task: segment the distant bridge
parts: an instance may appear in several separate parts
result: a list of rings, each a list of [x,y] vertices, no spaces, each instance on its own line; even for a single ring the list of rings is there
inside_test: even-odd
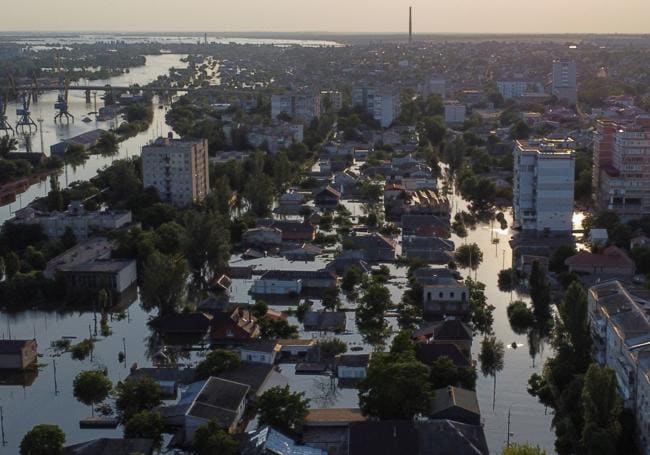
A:
[[[231,95],[256,95],[260,93],[259,91],[241,90],[222,88],[217,86],[190,88],[163,86],[137,86],[99,85],[71,85],[67,86],[61,85],[41,85],[37,86],[33,85],[23,85],[14,87],[16,92],[49,91],[65,91],[63,90],[88,92],[99,91],[132,91],[155,92],[216,92]]]

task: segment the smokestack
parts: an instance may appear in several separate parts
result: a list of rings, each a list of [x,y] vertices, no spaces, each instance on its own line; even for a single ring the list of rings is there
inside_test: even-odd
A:
[[[412,7],[409,7],[409,44],[413,43],[412,42]]]

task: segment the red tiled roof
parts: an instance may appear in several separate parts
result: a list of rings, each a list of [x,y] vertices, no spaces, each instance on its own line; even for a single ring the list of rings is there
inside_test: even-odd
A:
[[[622,250],[615,246],[610,246],[604,250],[602,254],[585,251],[581,251],[575,255],[570,257],[565,260],[565,265],[572,267],[630,267],[634,266],[634,262]]]

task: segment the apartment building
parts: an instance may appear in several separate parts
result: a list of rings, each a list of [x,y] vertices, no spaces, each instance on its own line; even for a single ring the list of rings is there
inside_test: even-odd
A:
[[[286,94],[276,94],[271,96],[271,110],[272,118],[276,118],[282,114],[286,114],[294,118],[299,118],[309,122],[314,118],[320,116],[320,112],[321,100],[320,95],[306,94],[288,93]]]
[[[363,87],[361,88],[355,88],[352,93],[352,103],[356,106],[360,106],[377,120],[382,128],[388,128],[400,114],[401,110],[400,94],[398,90],[387,89],[385,88]]]
[[[329,90],[325,91],[320,91],[320,109],[322,113],[328,110],[335,112],[340,111],[343,105],[343,96],[341,92],[334,90]]]
[[[182,140],[160,137],[142,148],[143,186],[155,188],[163,200],[179,207],[185,207],[204,200],[209,192],[208,140]]]
[[[567,101],[571,103],[577,103],[577,74],[575,61],[562,59],[562,60],[553,60],[552,77],[552,92],[558,99]]]
[[[636,292],[623,286],[619,281],[609,281],[590,287],[588,295],[588,316],[594,344],[594,357],[602,365],[606,365],[614,370],[617,380],[618,390],[625,407],[635,414],[637,426],[637,444],[644,455],[650,455],[650,304],[647,291]]]
[[[598,121],[594,144],[593,197],[599,209],[615,211],[622,219],[627,220],[634,219],[650,213],[650,115],[637,116],[633,122],[619,123],[608,121]]]
[[[551,231],[566,232],[572,230],[572,221],[574,198],[574,180],[575,158],[571,140],[552,140],[544,138],[525,141],[516,141],[514,149],[514,175],[513,202],[515,226],[524,230],[539,231]]]

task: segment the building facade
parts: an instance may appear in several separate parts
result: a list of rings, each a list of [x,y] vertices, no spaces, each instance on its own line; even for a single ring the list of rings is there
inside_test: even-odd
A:
[[[272,118],[276,118],[282,114],[286,114],[292,117],[300,118],[306,121],[310,121],[314,118],[320,116],[320,110],[321,100],[320,95],[287,93],[288,94],[276,94],[271,96],[271,110]]]
[[[609,281],[590,287],[588,295],[588,315],[594,346],[594,357],[602,365],[608,366],[615,372],[619,394],[625,407],[634,413],[637,425],[637,444],[644,455],[650,455],[650,317],[648,312],[650,302],[641,297],[634,295],[634,291],[626,288],[618,281]]]
[[[523,230],[568,232],[572,230],[572,221],[574,198],[574,178],[575,161],[573,148],[569,148],[571,141],[562,141],[543,139],[538,139],[527,141],[516,141],[514,151],[514,173],[513,204],[515,225]]]
[[[395,91],[387,89],[382,89],[367,87],[355,88],[352,93],[352,103],[356,106],[360,106],[374,118],[380,124],[382,128],[388,128],[400,114],[401,108],[400,96],[399,91]]]
[[[179,207],[186,207],[204,200],[209,192],[209,178],[208,145],[207,140],[191,141],[160,137],[142,149],[143,186],[146,188],[151,187],[157,190],[161,199]]]
[[[558,99],[567,101],[571,103],[577,103],[577,74],[575,61],[569,60],[553,60],[552,77],[552,92]]]
[[[603,121],[598,124],[594,145],[594,164],[593,177],[594,198],[599,209],[615,211],[623,220],[635,219],[650,213],[650,115],[639,116],[632,122],[623,124]]]

